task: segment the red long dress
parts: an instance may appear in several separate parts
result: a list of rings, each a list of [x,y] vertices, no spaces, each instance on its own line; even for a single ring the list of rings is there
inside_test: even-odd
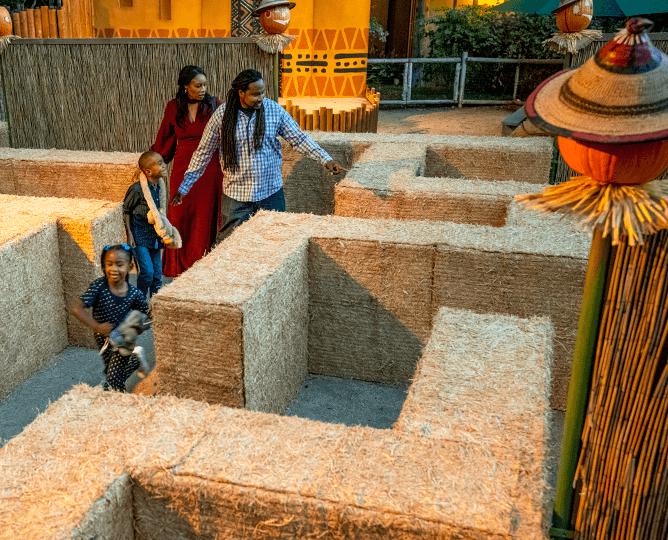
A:
[[[170,223],[176,227],[184,243],[180,249],[165,248],[163,258],[163,276],[176,277],[189,268],[209,251],[214,243],[219,226],[220,205],[222,190],[222,174],[217,151],[203,175],[198,179],[180,205],[176,206],[169,205],[167,216]],[[154,143],[150,149],[159,153],[167,164],[173,159],[173,165],[170,181],[170,202],[176,193],[182,182],[191,158],[199,143],[206,125],[212,113],[203,114],[201,104],[198,108],[196,118],[193,123],[187,113],[183,127],[176,124],[177,105],[174,99],[167,104],[162,122]],[[217,107],[221,102],[216,98]]]

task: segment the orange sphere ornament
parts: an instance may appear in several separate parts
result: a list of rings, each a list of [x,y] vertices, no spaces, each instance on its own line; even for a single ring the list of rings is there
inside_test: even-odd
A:
[[[0,5],[0,37],[8,36],[12,34],[12,27],[13,29],[12,20],[9,11],[4,7]]]
[[[565,33],[581,32],[587,28],[591,22],[593,15],[593,0],[562,0],[559,7],[556,11],[556,22],[558,29]]]
[[[668,167],[668,140],[664,140],[627,144],[610,144],[580,141],[563,137],[558,137],[558,143],[560,152],[567,164],[577,172],[602,184],[606,183],[623,184],[642,184],[658,178]]]
[[[290,8],[286,5],[265,9],[260,15],[260,26],[269,34],[279,34],[285,32],[289,25],[290,19]]]

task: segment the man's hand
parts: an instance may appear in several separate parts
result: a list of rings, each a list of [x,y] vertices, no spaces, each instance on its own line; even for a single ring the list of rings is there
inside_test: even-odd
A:
[[[177,206],[182,203],[183,196],[181,193],[177,192],[172,199],[170,204],[173,206]]]
[[[325,165],[325,166],[330,173],[334,175],[338,175],[341,171],[341,167],[337,163],[332,160],[329,160]]]

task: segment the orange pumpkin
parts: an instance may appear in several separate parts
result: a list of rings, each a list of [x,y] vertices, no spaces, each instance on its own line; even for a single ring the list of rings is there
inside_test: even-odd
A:
[[[579,32],[587,28],[591,22],[593,14],[593,0],[581,0],[563,8],[556,13],[556,23],[558,27],[562,32],[567,33]]]
[[[267,9],[261,12],[260,17],[260,25],[268,34],[279,34],[284,32],[288,27],[290,20],[290,10],[287,5],[283,5]]]
[[[13,26],[11,17],[9,11],[4,7],[0,5],[0,37],[11,35]]]
[[[668,140],[628,144],[609,144],[584,142],[558,136],[558,143],[561,154],[568,165],[580,174],[591,178],[600,183],[633,184],[642,184],[658,178],[668,167]]]

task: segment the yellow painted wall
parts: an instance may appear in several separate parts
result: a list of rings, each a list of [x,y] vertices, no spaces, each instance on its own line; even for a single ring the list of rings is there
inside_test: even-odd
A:
[[[284,98],[307,97],[339,98],[344,97],[357,97],[365,95],[370,7],[370,0],[312,0],[312,2],[300,1],[291,12],[291,21],[288,33],[298,36],[284,52],[282,90],[281,94]]]
[[[230,35],[231,21],[231,0],[171,0],[171,20],[160,19],[160,0],[132,0],[133,7],[121,6],[119,0],[94,0],[94,23],[95,35],[99,37],[225,37]]]

